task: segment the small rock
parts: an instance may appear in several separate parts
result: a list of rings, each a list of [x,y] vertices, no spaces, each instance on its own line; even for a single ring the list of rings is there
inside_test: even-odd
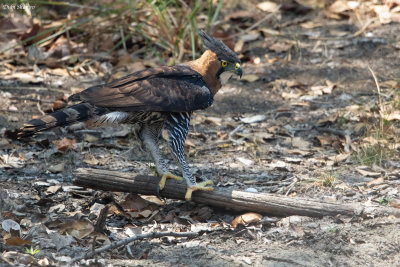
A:
[[[60,164],[50,166],[48,169],[48,171],[52,172],[53,173],[59,173],[64,171],[64,167],[65,167],[64,163],[60,163]]]
[[[247,192],[254,193],[258,193],[258,190],[254,188],[248,188],[244,191]]]

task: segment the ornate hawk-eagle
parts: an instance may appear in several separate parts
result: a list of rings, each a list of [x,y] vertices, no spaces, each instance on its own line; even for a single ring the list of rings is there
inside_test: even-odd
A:
[[[194,190],[212,190],[212,181],[208,180],[197,183],[186,162],[184,152],[184,145],[189,128],[192,111],[208,108],[213,102],[213,97],[227,80],[234,74],[241,76],[242,72],[239,57],[221,41],[208,36],[205,32],[200,30],[198,34],[203,40],[207,50],[196,60],[174,66],[163,66],[134,73],[106,84],[91,87],[79,93],[70,96],[69,101],[77,101],[81,102],[40,118],[31,120],[22,127],[19,134],[20,137],[28,136],[40,131],[81,121],[90,121],[97,124],[108,123],[122,123],[137,124],[139,129],[137,134],[143,145],[153,158],[158,173],[161,177],[157,192],[163,189],[167,178],[182,180],[182,177],[170,173],[159,149],[158,144],[161,132],[164,126],[169,134],[169,147],[180,166],[184,178],[188,187],[185,197],[189,201]]]

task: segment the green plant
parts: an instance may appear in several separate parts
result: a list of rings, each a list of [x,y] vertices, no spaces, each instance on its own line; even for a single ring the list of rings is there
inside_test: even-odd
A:
[[[38,33],[19,42],[17,46],[24,46],[28,45],[39,46],[53,41],[60,36],[66,36],[68,40],[72,39],[76,42],[87,42],[91,38],[104,34],[113,34],[120,37],[113,47],[105,52],[109,54],[121,47],[127,50],[129,41],[134,37],[136,42],[141,42],[141,46],[145,46],[148,52],[157,57],[163,62],[170,65],[187,60],[183,58],[187,50],[191,50],[193,59],[195,58],[198,44],[195,37],[198,27],[199,15],[203,13],[207,14],[204,27],[208,28],[215,23],[224,0],[220,0],[214,5],[212,0],[205,1],[197,0],[190,1],[172,0],[165,1],[155,0],[118,0],[100,4],[96,1],[86,0],[79,4],[51,1],[34,1],[37,7],[31,15],[37,18],[46,19],[41,17],[40,10],[46,6],[65,6],[78,9],[82,12],[70,12],[67,20],[62,20],[56,26],[44,28]],[[95,60],[85,61],[85,67],[93,64]],[[16,47],[12,46],[0,51],[0,54]],[[165,62],[166,57],[170,60]]]
[[[26,253],[31,255],[33,256],[37,253],[41,251],[38,249],[33,249],[32,245],[30,248],[26,248]]]
[[[329,224],[328,227],[328,231],[334,233],[336,233],[338,229],[332,224]]]
[[[393,160],[396,156],[396,145],[399,141],[397,129],[398,129],[399,121],[392,115],[400,112],[397,104],[399,101],[399,97],[396,89],[392,82],[390,87],[386,85],[388,92],[383,92],[374,71],[368,66],[368,68],[372,76],[376,86],[377,96],[378,97],[376,107],[372,110],[375,110],[375,118],[374,122],[367,132],[366,135],[370,137],[369,142],[361,143],[356,154],[356,158],[358,162],[364,165],[371,165],[375,164],[381,166],[383,165],[385,161],[389,159]]]
[[[375,164],[381,166],[383,161],[391,156],[392,152],[386,148],[383,144],[378,144],[366,146],[362,146],[359,150],[356,156],[359,162],[360,163],[364,165],[371,165]]]
[[[331,174],[328,175],[324,177],[323,178],[322,185],[326,187],[333,187],[335,182],[335,177]]]
[[[378,200],[378,202],[381,206],[385,206],[390,203],[391,199],[392,198],[382,198]]]

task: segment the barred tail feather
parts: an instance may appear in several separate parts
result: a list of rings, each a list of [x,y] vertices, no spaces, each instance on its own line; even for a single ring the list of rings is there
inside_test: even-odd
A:
[[[102,115],[108,111],[103,108],[96,107],[88,103],[81,103],[63,109],[50,114],[44,116],[38,119],[33,119],[25,123],[18,134],[20,138],[29,136],[34,134],[37,132],[42,131],[56,127],[61,126],[65,126],[77,122],[85,121],[90,119],[96,116]]]

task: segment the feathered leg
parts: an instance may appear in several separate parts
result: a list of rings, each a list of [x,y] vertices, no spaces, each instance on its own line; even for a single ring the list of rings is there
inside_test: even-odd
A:
[[[185,159],[184,150],[184,145],[187,135],[189,128],[190,122],[190,118],[191,114],[187,112],[183,112],[179,113],[171,113],[169,114],[165,124],[169,135],[169,146],[179,164],[182,171],[184,177],[187,183],[188,187],[185,197],[186,201],[190,201],[191,197],[193,191],[199,190],[210,191],[214,189],[206,185],[211,185],[212,181],[210,180],[204,181],[200,183],[196,183],[196,180],[191,172]]]
[[[151,155],[155,163],[158,174],[162,177],[157,188],[157,192],[156,193],[158,197],[159,191],[163,189],[165,185],[166,179],[170,178],[178,180],[182,180],[182,177],[177,176],[169,172],[164,159],[159,149],[159,144],[158,144],[160,136],[163,126],[163,122],[159,122],[151,124],[144,124],[141,129],[139,133],[139,137],[141,140],[143,145],[146,149]]]

